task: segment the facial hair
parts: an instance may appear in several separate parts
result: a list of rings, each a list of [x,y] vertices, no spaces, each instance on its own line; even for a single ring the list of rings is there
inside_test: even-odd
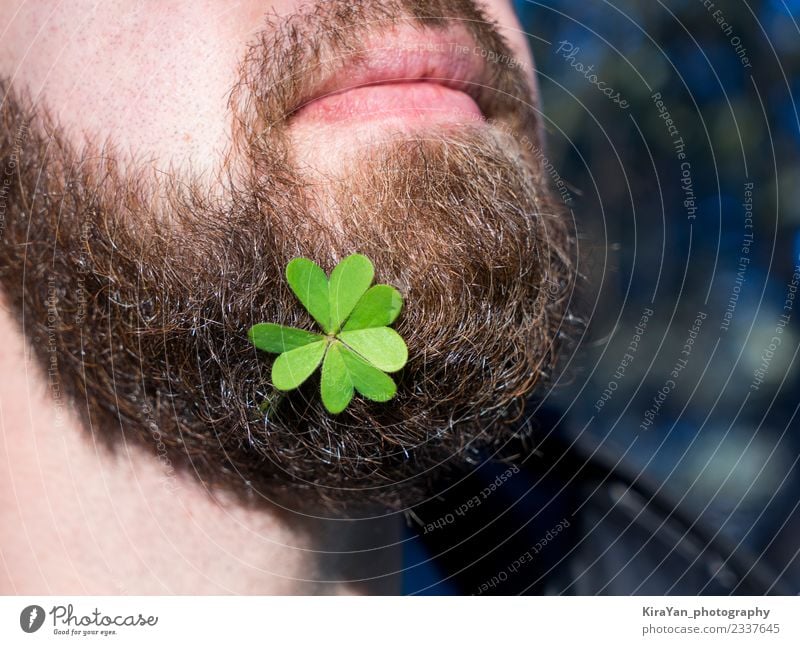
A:
[[[0,160],[14,180],[5,186],[3,235],[0,241],[0,283],[50,381],[71,397],[86,426],[113,450],[122,440],[140,443],[170,466],[189,469],[206,487],[223,486],[241,496],[293,511],[322,512],[378,506],[402,510],[425,499],[449,471],[510,440],[527,398],[552,369],[574,281],[572,237],[562,208],[549,190],[543,172],[519,141],[536,135],[530,92],[519,69],[495,69],[494,87],[504,89],[486,115],[505,124],[430,128],[423,138],[402,135],[376,145],[320,193],[292,164],[286,133],[291,108],[311,81],[303,70],[319,69],[328,55],[350,47],[366,17],[409,21],[437,29],[438,16],[464,16],[478,42],[502,53],[509,48],[472,2],[331,4],[268,24],[245,58],[231,101],[234,145],[215,185],[189,175],[155,176],[142,167],[121,166],[112,148],[87,147],[79,151],[49,116],[4,82]],[[395,327],[409,346],[409,363],[396,377],[399,392],[388,404],[356,399],[342,414],[330,415],[321,404],[318,374],[294,391],[280,394],[269,384],[272,356],[256,350],[246,339],[249,326],[264,321],[315,330],[314,323],[284,282],[284,268],[293,257],[309,257],[328,271],[352,251],[366,254],[376,267],[376,281],[394,285],[404,296],[405,308]],[[329,217],[318,215],[323,202]]]

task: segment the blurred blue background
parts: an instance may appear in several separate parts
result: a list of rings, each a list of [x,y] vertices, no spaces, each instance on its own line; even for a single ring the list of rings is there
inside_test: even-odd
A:
[[[535,55],[547,140],[546,155],[569,191],[564,193],[580,239],[581,270],[586,279],[578,299],[588,329],[557,385],[533,411],[551,419],[564,438],[623,458],[632,473],[642,473],[710,533],[769,567],[794,592],[800,592],[800,473],[800,395],[797,353],[800,336],[800,291],[793,301],[800,263],[800,123],[796,98],[800,87],[800,0],[705,2],[701,0],[581,0],[515,3]],[[475,593],[461,587],[430,540],[409,540],[407,593]],[[534,531],[529,523],[519,520],[504,531]],[[536,499],[527,499],[515,512],[538,508]],[[530,592],[533,588],[522,586],[510,592]]]

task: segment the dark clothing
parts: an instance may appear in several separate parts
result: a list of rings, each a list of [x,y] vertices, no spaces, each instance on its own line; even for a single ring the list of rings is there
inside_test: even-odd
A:
[[[619,457],[554,438],[537,447],[537,453],[519,467],[488,460],[439,497],[414,509],[416,520],[409,530],[405,589],[406,593],[502,595],[521,594],[629,595],[761,594],[791,594],[799,592],[769,569],[766,563],[747,554],[742,546],[728,543],[714,534],[718,529],[689,514],[644,477],[626,471]]]

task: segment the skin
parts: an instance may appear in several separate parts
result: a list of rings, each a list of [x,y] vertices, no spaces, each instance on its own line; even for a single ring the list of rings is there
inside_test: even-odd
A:
[[[35,363],[6,306],[0,298],[0,373],[16,377],[0,379],[0,592],[21,594],[274,593],[398,593],[399,589],[401,517],[317,523],[311,539],[292,522],[202,488],[189,476],[174,473],[167,465],[126,446],[113,455],[99,449],[65,404],[53,401],[47,379]],[[0,14],[0,73],[49,109],[78,146],[88,136],[97,140],[113,139],[122,157],[149,163],[159,170],[188,169],[213,176],[230,139],[230,117],[227,104],[231,81],[249,40],[262,26],[265,13],[290,14],[301,2],[165,0],[155,3],[122,0],[58,2],[10,0]],[[313,147],[302,127],[295,134],[296,155],[309,161],[311,152],[330,165],[350,146],[381,135],[382,122],[372,121],[357,143],[341,135],[336,124],[315,123]],[[486,2],[486,8],[530,73],[533,68],[525,38],[508,2]]]

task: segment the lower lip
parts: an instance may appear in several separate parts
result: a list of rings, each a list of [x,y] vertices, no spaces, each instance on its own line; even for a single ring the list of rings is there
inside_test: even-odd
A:
[[[472,122],[482,119],[482,113],[475,101],[466,93],[432,82],[395,82],[353,88],[313,100],[295,112],[293,119],[330,123],[359,121],[390,120],[405,122]]]

